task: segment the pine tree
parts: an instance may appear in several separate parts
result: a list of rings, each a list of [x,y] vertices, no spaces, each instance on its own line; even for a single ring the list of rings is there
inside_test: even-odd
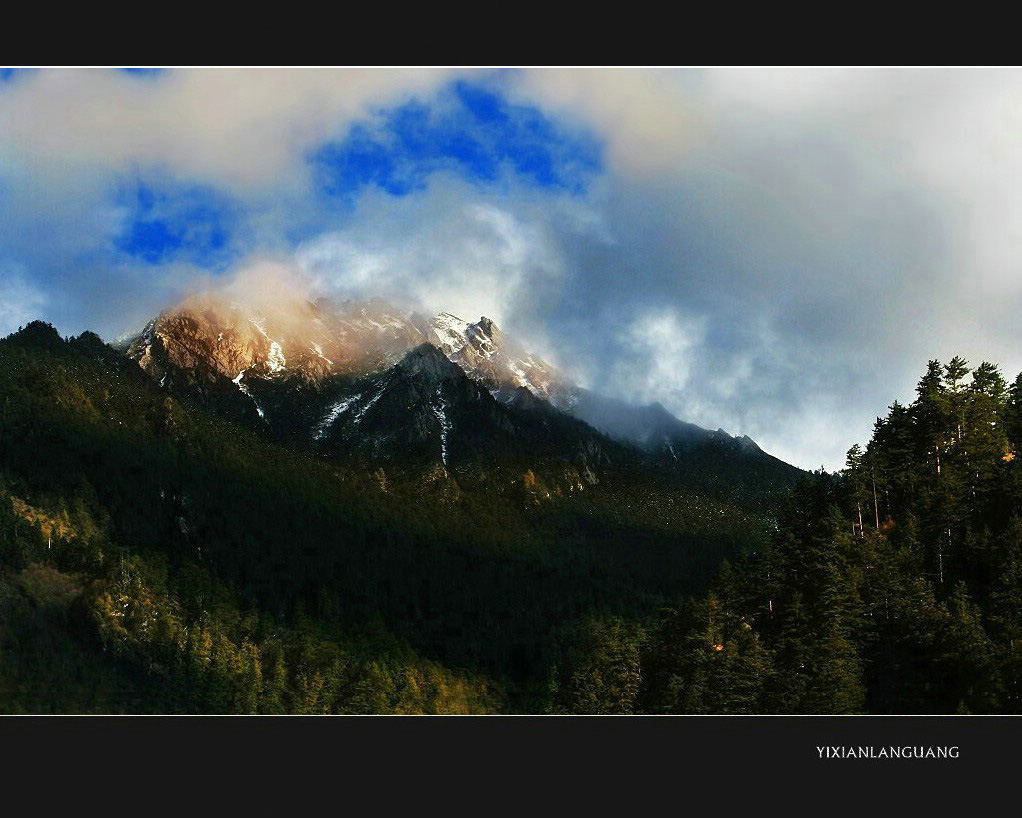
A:
[[[989,639],[983,627],[979,610],[971,600],[964,582],[958,582],[949,600],[950,620],[947,636],[950,672],[948,676],[950,701],[959,713],[989,712],[996,703],[999,685],[993,645]]]
[[[809,620],[806,614],[801,593],[793,588],[786,596],[784,604],[778,606],[777,619],[778,623],[778,634],[772,645],[773,661],[775,672],[767,694],[767,710],[781,713],[804,713],[811,672],[808,643],[812,638]]]

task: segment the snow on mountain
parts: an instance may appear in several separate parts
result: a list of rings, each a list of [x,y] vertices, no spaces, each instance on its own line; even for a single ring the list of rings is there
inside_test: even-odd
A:
[[[232,381],[236,384],[241,392],[250,398],[255,407],[259,418],[265,421],[266,419],[265,411],[252,393],[248,386],[243,381],[245,374],[250,370],[246,369],[240,372]]]
[[[276,341],[272,341],[269,350],[267,359],[265,363],[271,373],[275,373],[285,368],[286,362],[281,345]]]
[[[437,335],[439,348],[450,358],[457,353],[468,343],[470,323],[448,312],[442,312],[431,320],[430,324]]]
[[[364,377],[394,368],[412,350],[428,343],[501,402],[510,403],[520,388],[613,437],[652,451],[661,450],[672,459],[689,447],[718,442],[749,452],[759,451],[753,441],[707,430],[679,420],[658,404],[637,406],[582,389],[515,340],[505,335],[488,317],[472,322],[445,311],[429,319],[379,300],[359,301],[318,300],[287,303],[255,312],[239,304],[204,295],[192,298],[148,323],[129,345],[126,353],[159,383],[170,381],[175,388],[203,392],[224,378],[251,400],[262,419],[282,408],[263,401],[261,383],[298,381],[317,391],[328,379]],[[319,441],[345,412],[356,425],[375,402],[358,396],[338,398],[330,405],[320,404],[318,420],[307,420],[306,433]],[[439,405],[434,413],[444,432],[444,449],[446,454],[448,430]]]
[[[477,323],[471,323],[450,313],[442,312],[429,322],[436,334],[442,351],[472,377],[485,383],[496,396],[507,398],[517,387],[525,387],[539,397],[553,401],[568,391],[571,385],[548,364],[531,354],[518,344],[505,336],[492,321],[484,316]]]
[[[430,402],[430,408],[437,420],[440,432],[441,454],[441,459],[444,466],[448,467],[448,437],[452,429],[452,425],[445,412],[444,405],[444,399],[442,393],[442,387],[438,385],[434,396],[434,400]]]
[[[356,393],[356,395],[343,398],[332,405],[314,429],[313,434],[313,439],[318,440],[322,439],[327,433],[335,421],[354,404],[360,399],[361,395]]]

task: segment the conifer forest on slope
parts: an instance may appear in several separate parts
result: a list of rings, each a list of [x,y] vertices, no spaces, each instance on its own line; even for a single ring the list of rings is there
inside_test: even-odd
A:
[[[381,713],[1018,713],[1022,616],[1022,530],[1018,449],[1022,436],[1022,379],[1009,386],[994,365],[931,362],[909,407],[895,403],[864,447],[852,447],[844,472],[806,474],[774,503],[732,494],[694,479],[661,478],[622,454],[612,475],[582,495],[557,494],[553,467],[539,456],[501,492],[431,482],[414,470],[384,470],[295,451],[195,402],[165,394],[132,363],[90,333],[67,340],[38,322],[0,342],[0,709],[4,712]]]

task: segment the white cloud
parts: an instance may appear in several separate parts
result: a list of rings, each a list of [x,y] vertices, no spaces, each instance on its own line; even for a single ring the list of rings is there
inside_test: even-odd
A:
[[[560,293],[565,269],[556,233],[552,228],[553,212],[559,209],[556,201],[530,202],[527,194],[503,202],[500,196],[487,196],[455,180],[437,180],[425,194],[396,200],[381,193],[367,193],[350,223],[342,230],[324,234],[299,246],[296,253],[297,265],[311,277],[317,288],[353,297],[376,295],[432,312],[447,310],[473,321],[486,314],[500,325],[516,323],[520,330],[535,329],[542,324],[534,319],[546,312],[544,300]],[[574,210],[570,205],[564,209],[570,219]]]
[[[516,90],[597,129],[607,146],[611,193],[604,219],[623,247],[597,276],[618,277],[626,264],[633,280],[629,301],[673,304],[709,321],[707,341],[694,352],[683,401],[667,376],[658,397],[694,421],[752,435],[802,465],[840,467],[846,447],[869,436],[873,418],[895,399],[908,401],[928,358],[963,354],[971,360],[996,359],[1011,378],[1022,366],[1016,318],[1022,306],[1018,259],[1022,250],[1022,72],[1017,69],[718,68],[699,71],[630,69],[534,69],[526,73]],[[606,388],[625,392],[635,381],[623,375]],[[627,374],[630,365],[623,360],[613,371]]]
[[[288,177],[303,176],[306,151],[344,131],[354,119],[366,115],[373,106],[384,106],[416,93],[426,93],[456,73],[447,69],[317,68],[272,69],[256,68],[177,68],[155,77],[140,78],[109,69],[53,68],[19,76],[0,88],[0,151],[19,161],[51,169],[81,165],[121,169],[139,165],[160,166],[187,177],[198,178],[237,190],[287,183]]]
[[[623,353],[614,367],[614,383],[619,391],[633,400],[645,403],[657,400],[674,405],[684,416],[691,417],[693,392],[698,395],[698,387],[690,392],[690,379],[704,339],[706,320],[681,316],[675,308],[663,307],[633,319],[618,335],[618,342]]]
[[[692,75],[668,69],[607,68],[531,68],[515,76],[514,88],[526,100],[539,101],[546,109],[581,120],[592,127],[606,142],[609,162],[617,170],[646,177],[677,168],[688,151],[710,139],[709,124],[699,100],[687,88]]]

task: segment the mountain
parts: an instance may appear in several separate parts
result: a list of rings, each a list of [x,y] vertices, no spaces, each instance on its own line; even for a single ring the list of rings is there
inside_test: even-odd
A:
[[[264,334],[240,311],[210,328],[194,315],[154,323],[125,355],[89,332],[70,339],[35,321],[0,344],[0,713],[852,713],[1019,713],[1022,549],[1022,374],[1010,386],[992,363],[970,370],[962,359],[930,363],[910,407],[895,402],[865,447],[852,446],[844,473],[803,475],[779,503],[784,470],[752,444],[727,437],[681,449],[659,446],[691,430],[654,405],[634,423],[662,434],[644,447],[612,439],[522,385],[500,387],[468,372],[430,339],[404,349],[407,320],[379,308],[368,325],[377,347],[357,366],[319,376],[295,365],[294,338],[266,319]],[[248,414],[235,418],[212,387],[226,386]],[[287,411],[318,395],[316,411],[288,422]],[[249,396],[230,376],[239,366],[252,372]],[[218,340],[214,357],[195,339]],[[365,319],[360,307],[346,307],[353,323]]]
[[[424,342],[438,340],[428,323],[413,313],[395,310],[377,299],[366,303],[287,300],[268,310],[256,310],[212,296],[193,297],[151,321],[139,335],[128,340],[126,353],[158,381],[166,374],[184,378],[185,383],[209,383],[221,376],[233,381],[241,376],[268,377],[284,373],[297,374],[311,381],[338,374],[362,374],[392,365],[410,348]]]
[[[551,675],[571,666],[565,646],[587,644],[589,623],[611,621],[630,647],[638,628],[662,606],[705,589],[722,558],[755,551],[767,543],[778,501],[800,473],[747,443],[683,423],[659,407],[633,407],[583,390],[484,317],[474,324],[444,313],[430,319],[379,301],[301,300],[281,295],[260,308],[211,296],[194,297],[160,315],[115,349],[90,332],[67,339],[39,321],[0,341],[0,672],[0,712],[546,712],[556,705]]]
[[[245,422],[295,446],[337,458],[357,457],[370,462],[416,464],[473,481],[504,463],[525,464],[540,457],[565,464],[563,486],[593,484],[612,457],[638,468],[661,472],[694,487],[767,500],[790,485],[799,471],[761,451],[751,439],[710,431],[676,418],[660,405],[638,406],[583,389],[484,317],[473,324],[445,311],[430,319],[376,299],[365,302],[324,300],[284,302],[259,311],[208,296],[189,300],[157,317],[126,344],[126,354],[166,390],[203,401],[227,416]]]
[[[658,403],[642,406],[599,394],[575,384],[555,368],[500,331],[490,319],[483,317],[473,324],[444,311],[429,322],[440,339],[439,347],[470,376],[486,384],[498,398],[506,400],[515,394],[515,390],[524,387],[535,396],[549,401],[554,407],[581,420],[617,440],[637,445],[649,451],[665,451],[673,455],[707,445],[753,454],[762,451],[749,436],[733,437],[721,429],[713,431],[677,419]]]
[[[522,386],[502,392],[469,375],[430,340],[405,348],[408,318],[362,305],[330,308],[377,343],[360,345],[361,363],[340,342],[322,354],[346,369],[325,373],[298,366],[301,339],[281,316],[258,316],[221,304],[214,313],[165,314],[118,352],[90,333],[67,339],[38,321],[0,342],[0,681],[0,712],[542,712],[551,705],[547,684],[559,651],[578,623],[609,616],[637,623],[667,602],[703,590],[722,557],[763,546],[772,522],[764,494],[699,488],[639,448],[612,439]],[[311,305],[325,326],[334,319],[322,305]]]

